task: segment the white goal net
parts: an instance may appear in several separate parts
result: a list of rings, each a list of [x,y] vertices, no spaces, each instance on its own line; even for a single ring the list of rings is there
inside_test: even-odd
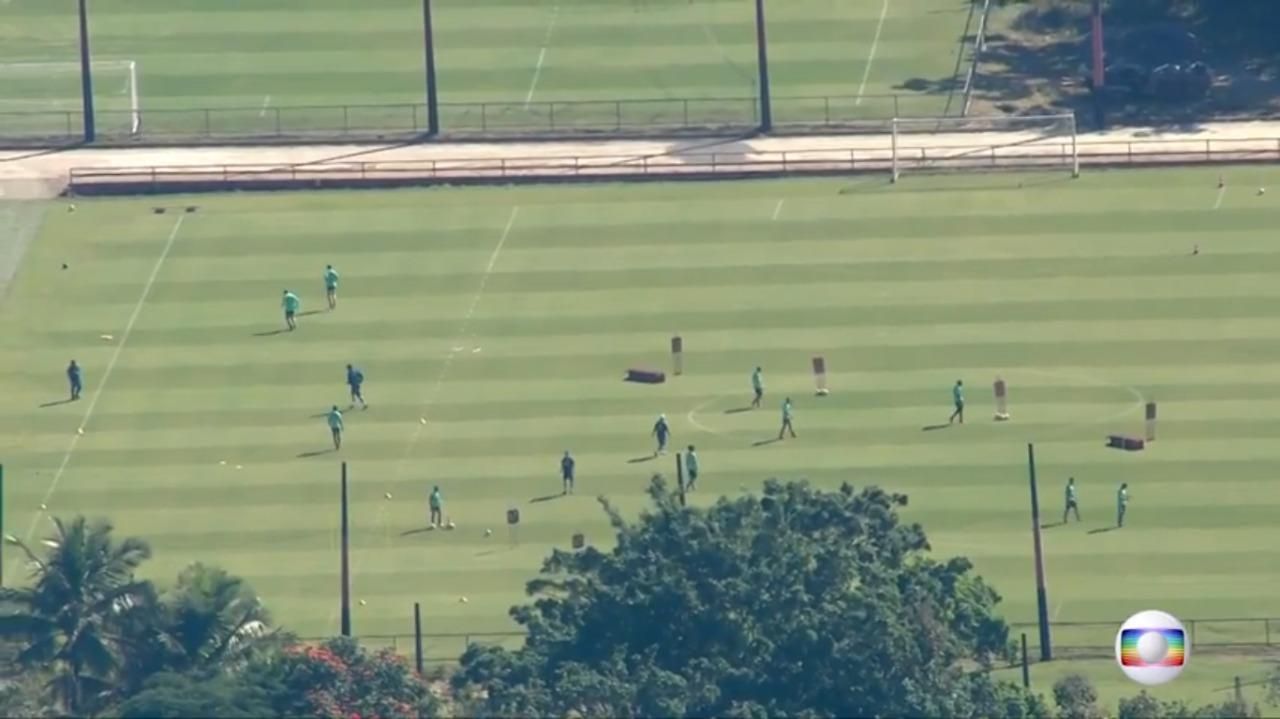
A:
[[[74,118],[78,127],[80,120],[77,115],[82,112],[81,70],[79,62],[0,62],[0,110],[8,119],[3,124],[13,124],[20,118],[27,124],[56,122],[59,116]],[[137,134],[141,128],[141,117],[138,62],[131,60],[93,60],[92,65],[94,92],[95,118],[100,130],[116,134]]]
[[[892,178],[895,182],[903,172],[970,171],[983,169],[1048,170],[1058,168],[1071,172],[1073,177],[1080,175],[1076,120],[1073,114],[1060,115],[930,118],[897,118],[892,120],[891,159]]]

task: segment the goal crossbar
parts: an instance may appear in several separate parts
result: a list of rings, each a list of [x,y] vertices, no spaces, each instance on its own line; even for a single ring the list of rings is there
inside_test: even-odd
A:
[[[905,168],[918,171],[973,168],[1020,169],[1062,166],[1069,167],[1074,178],[1080,175],[1077,126],[1074,114],[1064,113],[1051,115],[970,117],[894,118],[891,122],[891,162],[892,180],[896,182]]]

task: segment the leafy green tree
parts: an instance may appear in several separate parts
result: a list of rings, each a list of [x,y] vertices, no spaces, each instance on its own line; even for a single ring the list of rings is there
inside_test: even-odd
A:
[[[369,653],[351,639],[338,637],[318,646],[290,645],[267,657],[254,660],[245,673],[268,687],[273,712],[279,716],[309,716],[348,719],[352,717],[432,717],[438,713],[439,704],[426,683],[412,671],[406,660],[389,649]]]
[[[90,709],[113,688],[119,676],[126,640],[120,631],[124,618],[133,610],[150,604],[155,592],[149,583],[135,579],[135,571],[152,554],[146,542],[136,538],[114,539],[112,525],[104,521],[90,523],[82,515],[67,523],[53,518],[55,532],[43,542],[47,551],[40,557],[23,541],[12,540],[24,552],[32,568],[32,586],[0,589],[0,636],[20,641],[23,646],[16,659],[22,666],[47,668],[53,673],[48,688],[63,709],[76,714]]]
[[[1100,719],[1105,715],[1098,705],[1098,696],[1096,690],[1090,681],[1083,676],[1072,674],[1059,679],[1053,686],[1054,703],[1058,706],[1060,719]]]
[[[195,673],[205,675],[242,668],[255,653],[273,645],[279,634],[270,627],[270,615],[250,586],[243,580],[217,567],[196,563],[182,570],[173,586],[160,595],[153,611],[135,614],[135,620],[127,630],[134,640],[131,644],[128,672],[131,690],[136,690],[148,677],[161,672]]]
[[[472,701],[472,713],[505,716],[710,716],[1048,716],[1046,705],[1012,685],[996,683],[983,671],[965,673],[962,666],[985,666],[1008,651],[1008,628],[993,612],[999,598],[962,557],[935,561],[921,527],[899,523],[897,511],[908,500],[875,488],[823,492],[802,482],[767,481],[762,496],[722,499],[709,509],[684,509],[660,477],[649,488],[653,507],[630,524],[605,500],[601,501],[618,536],[614,550],[555,551],[528,588],[534,603],[512,609],[512,617],[529,631],[525,646],[517,651],[474,646],[464,654],[454,689]]]
[[[116,713],[123,719],[202,719],[216,716],[220,719],[250,719],[273,716],[268,690],[252,678],[243,675],[221,676],[205,679],[170,673],[162,673],[149,678],[141,690],[123,703]]]

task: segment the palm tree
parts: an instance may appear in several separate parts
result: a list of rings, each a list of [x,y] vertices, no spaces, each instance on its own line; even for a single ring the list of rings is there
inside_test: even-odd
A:
[[[194,563],[181,572],[175,585],[161,596],[159,618],[163,643],[167,650],[169,671],[188,671],[231,670],[242,667],[255,650],[264,646],[278,635],[270,628],[270,615],[249,585],[243,580],[217,567]]]
[[[106,521],[89,522],[81,515],[66,523],[54,517],[54,534],[43,541],[46,550],[42,559],[21,539],[9,538],[28,558],[32,571],[32,586],[0,589],[0,637],[15,639],[23,644],[16,661],[25,666],[43,666],[54,673],[48,688],[66,710],[75,714],[109,690],[118,678],[125,643],[119,628],[128,614],[149,604],[154,592],[150,583],[135,579],[135,571],[152,553],[146,541],[130,537],[117,542],[112,536],[113,526]]]

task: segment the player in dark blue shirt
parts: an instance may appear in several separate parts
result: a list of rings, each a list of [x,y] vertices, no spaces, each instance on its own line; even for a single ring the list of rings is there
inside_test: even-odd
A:
[[[654,453],[655,457],[666,452],[666,447],[670,434],[670,429],[664,414],[659,417],[653,428],[651,435],[657,438],[657,447]]]
[[[362,385],[364,381],[364,375],[360,370],[349,364],[346,367],[347,372],[346,381],[350,388],[351,404],[353,408],[358,400],[363,409],[367,409],[367,403],[364,398],[362,392]]]
[[[568,450],[566,450],[561,461],[561,466],[563,486],[562,494],[568,494],[573,492],[574,486],[574,481],[575,461]]]
[[[75,360],[71,360],[66,372],[70,387],[70,401],[79,400],[82,389],[81,370]]]

